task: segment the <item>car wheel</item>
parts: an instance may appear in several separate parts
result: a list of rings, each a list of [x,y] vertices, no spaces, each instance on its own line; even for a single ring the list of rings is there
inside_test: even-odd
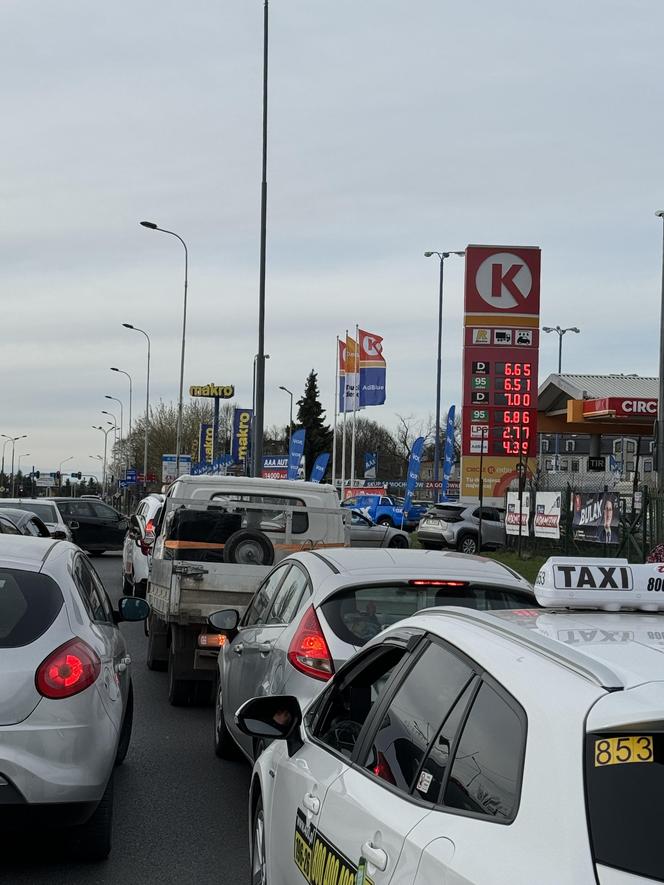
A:
[[[130,596],[134,594],[134,586],[129,580],[127,576],[123,572],[123,578],[122,587],[123,595],[128,595]]]
[[[147,591],[147,580],[143,580],[133,585],[133,595],[142,599],[146,599]]]
[[[175,655],[172,644],[169,648],[168,667],[168,675],[169,679],[168,690],[168,695],[169,703],[173,706],[184,706],[189,703],[190,687],[190,681],[176,678],[175,673]]]
[[[469,555],[475,555],[478,551],[478,545],[477,538],[472,535],[464,535],[459,542],[458,549],[463,553]]]
[[[389,548],[399,548],[401,549],[409,547],[409,542],[407,538],[400,534],[392,537],[389,542],[388,545]]]
[[[251,885],[267,885],[267,867],[265,849],[265,830],[263,804],[262,797],[259,796],[254,813],[251,858]]]
[[[113,775],[112,773],[103,796],[94,812],[85,824],[72,828],[68,834],[68,844],[69,852],[76,860],[95,861],[100,861],[107,858],[111,849],[112,820],[113,812]]]
[[[223,759],[237,759],[239,756],[239,751],[230,734],[224,721],[222,692],[220,679],[219,678],[215,694],[214,744],[214,749],[217,757]]]
[[[274,560],[274,548],[269,537],[262,532],[253,530],[241,529],[231,535],[224,543],[223,558],[226,563],[272,566]]]
[[[392,519],[388,516],[381,516],[376,521],[378,525],[385,526],[394,527]]]
[[[118,766],[122,764],[126,757],[129,747],[131,739],[133,720],[133,686],[130,681],[127,699],[127,703],[116,754],[115,765]]]

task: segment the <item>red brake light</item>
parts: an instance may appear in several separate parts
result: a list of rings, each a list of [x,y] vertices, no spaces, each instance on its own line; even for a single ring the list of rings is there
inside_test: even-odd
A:
[[[68,641],[51,653],[42,663],[37,670],[35,677],[36,688],[42,696],[52,699],[63,699],[79,693],[95,682],[101,671],[101,663],[97,655],[91,647],[81,639],[77,638]]]
[[[154,521],[153,519],[149,519],[146,524],[146,526],[145,530],[146,534],[155,532],[154,531]]]
[[[436,586],[459,587],[466,586],[466,582],[462,581],[446,580],[410,580],[408,583],[413,586]]]
[[[288,660],[296,669],[314,678],[325,681],[329,679],[333,672],[333,663],[329,649],[313,607],[309,607],[302,618],[288,649]]]

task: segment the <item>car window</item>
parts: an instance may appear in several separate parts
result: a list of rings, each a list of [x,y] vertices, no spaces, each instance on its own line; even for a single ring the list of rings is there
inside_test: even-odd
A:
[[[525,745],[525,715],[515,700],[510,702],[485,681],[481,686],[469,713],[459,740],[444,794],[443,806],[483,815],[501,821],[511,820],[516,813]]]
[[[352,645],[363,645],[386,628],[424,608],[446,605],[455,605],[481,610],[537,607],[534,595],[501,587],[460,581],[440,579],[438,584],[421,579],[390,584],[363,584],[342,590],[325,600],[321,606],[325,619],[336,636],[343,641]]]
[[[364,766],[377,776],[407,793],[414,787],[416,776],[429,746],[458,697],[473,675],[472,667],[451,651],[437,643],[431,643],[407,674],[391,701],[373,738]]]
[[[661,881],[662,873],[661,824],[661,799],[664,792],[664,726],[660,723],[646,725],[635,725],[626,730],[591,734],[586,737],[585,762],[586,788],[592,850],[596,862],[628,872],[644,879]]]
[[[82,501],[75,501],[63,502],[59,504],[61,512],[72,518],[89,518],[95,515],[89,502],[80,500]]]
[[[350,497],[343,500],[343,506],[348,507],[358,507],[358,497]]]
[[[325,701],[321,714],[314,728],[314,736],[318,741],[350,758],[352,754],[363,726],[375,704],[383,697],[392,676],[406,653],[404,648],[388,646],[384,646],[377,652],[373,653],[358,665],[358,670],[350,674],[348,678],[333,686]]]
[[[290,564],[278,566],[267,578],[255,594],[245,614],[242,624],[245,627],[264,622],[275,594],[290,565]]]
[[[108,520],[118,521],[120,517],[118,513],[112,508],[104,504],[93,502],[92,506],[95,516]]]
[[[308,529],[309,522],[304,501],[297,498],[272,495],[242,494],[227,492],[212,496],[210,509],[215,506],[221,508],[225,507],[223,501],[232,502],[234,512],[241,514],[242,518],[242,528],[257,530],[272,533],[285,533],[287,520],[284,506],[302,508],[302,512],[293,511],[291,525],[293,534],[305,533]],[[244,509],[237,504],[246,503],[253,505],[265,505],[260,508],[253,507]]]
[[[44,523],[53,523],[58,522],[58,515],[53,505],[42,503],[34,503],[30,501],[10,502],[5,503],[0,500],[0,508],[7,507],[11,507],[27,511],[36,514]]]
[[[55,620],[63,605],[62,593],[55,581],[47,575],[12,569],[0,568],[0,648],[13,648],[25,646],[42,636]]]
[[[100,622],[113,622],[112,614],[105,591],[98,577],[94,572],[84,556],[79,555],[76,559],[73,572],[74,581],[80,593],[87,611],[91,619]]]
[[[352,511],[351,516],[351,524],[365,527],[373,525],[372,521],[357,511]]]
[[[308,582],[308,576],[298,566],[293,566],[276,594],[267,623],[272,624],[289,624],[299,609],[300,601]]]
[[[39,537],[43,536],[41,527],[31,518],[25,522],[25,526],[26,530],[30,535],[35,537]]]
[[[4,534],[18,535],[21,534],[18,529],[10,520],[0,517],[0,531]]]

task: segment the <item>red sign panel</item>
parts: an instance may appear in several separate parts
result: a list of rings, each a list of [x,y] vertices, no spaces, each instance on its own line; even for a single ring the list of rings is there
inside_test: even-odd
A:
[[[611,397],[583,401],[583,413],[585,417],[591,417],[595,415],[599,417],[606,417],[608,413],[613,417],[626,419],[647,418],[652,419],[656,418],[658,401],[656,398],[619,398]]]
[[[537,456],[537,399],[538,383],[540,252],[537,248],[469,246],[466,251],[463,416],[462,456]]]

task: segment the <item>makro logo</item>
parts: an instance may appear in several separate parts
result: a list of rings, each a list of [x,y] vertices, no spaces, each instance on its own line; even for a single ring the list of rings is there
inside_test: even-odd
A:
[[[241,412],[239,415],[238,428],[236,436],[238,441],[238,456],[240,460],[246,459],[248,450],[250,429],[251,425],[251,412]]]
[[[621,402],[621,409],[624,413],[631,414],[638,414],[657,415],[657,400],[625,400]]]

